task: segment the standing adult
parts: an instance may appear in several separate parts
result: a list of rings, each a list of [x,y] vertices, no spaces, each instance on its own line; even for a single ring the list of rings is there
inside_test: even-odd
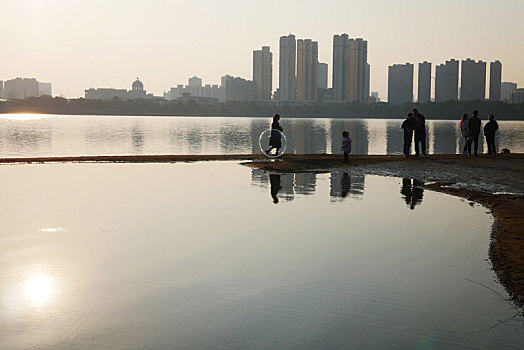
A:
[[[465,113],[462,118],[459,125],[461,134],[464,137],[465,141],[465,142],[462,154],[465,155],[467,154],[467,150],[468,132],[468,123],[469,115],[466,113]]]
[[[492,114],[490,115],[489,116],[489,121],[484,127],[484,136],[485,134],[488,150],[488,155],[492,155],[491,154],[495,155],[496,153],[495,140],[495,132],[499,129],[498,124],[494,119],[494,115]]]
[[[402,124],[402,128],[404,132],[404,138],[403,153],[406,158],[410,155],[411,145],[412,143],[414,126],[413,113],[409,113],[407,117]]]
[[[424,115],[420,114],[417,109],[413,109],[414,119],[414,127],[415,149],[415,156],[419,156],[419,143],[421,143],[421,150],[423,155],[426,155],[426,134],[425,119]]]
[[[474,110],[472,116],[468,120],[468,141],[467,143],[468,147],[467,152],[468,150],[468,155],[471,155],[471,145],[474,141],[474,155],[476,156],[478,152],[478,143],[481,127],[481,121],[478,115],[478,110]]]
[[[267,155],[269,155],[272,149],[276,149],[276,150],[275,154],[278,156],[279,149],[282,147],[281,135],[281,131],[283,130],[279,123],[280,118],[279,114],[275,114],[274,118],[273,116],[273,121],[271,125],[271,134],[269,142],[269,148],[266,152]]]

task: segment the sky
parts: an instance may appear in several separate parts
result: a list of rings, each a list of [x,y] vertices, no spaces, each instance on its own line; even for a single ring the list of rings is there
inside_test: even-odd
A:
[[[336,0],[266,0],[262,1],[240,0],[147,0],[0,0],[0,44],[0,81],[24,76],[53,83],[53,94],[68,97],[82,97],[85,89],[92,87],[110,87],[130,89],[133,81],[139,77],[147,91],[159,95],[178,84],[187,84],[188,78],[195,75],[203,79],[203,84],[220,84],[220,77],[227,74],[252,79],[252,51],[268,45],[273,53],[273,91],[278,87],[278,45],[280,36],[292,33],[299,38],[319,41],[319,61],[329,63],[329,86],[331,79],[333,34],[347,33],[351,37],[362,37],[368,41],[368,60],[371,66],[371,91],[378,91],[382,99],[387,99],[387,66],[396,63],[431,61],[434,67],[450,58],[460,59],[471,58],[486,61],[501,60],[503,67],[502,80],[516,82],[524,88],[524,20],[524,0],[440,0],[376,0],[372,1]]]

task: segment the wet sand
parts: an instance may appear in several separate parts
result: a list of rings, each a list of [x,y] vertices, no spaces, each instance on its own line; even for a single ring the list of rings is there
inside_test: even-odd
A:
[[[427,157],[409,158],[394,155],[372,156],[350,156],[350,164],[343,164],[341,155],[327,155],[285,155],[279,160],[270,160],[261,155],[159,155],[113,156],[52,157],[30,158],[1,158],[0,164],[54,163],[65,162],[120,162],[135,163],[217,161],[223,160],[244,161],[243,165],[271,172],[293,173],[300,172],[326,172],[334,170],[346,170],[352,173],[356,172],[416,179],[426,183],[425,188],[450,194],[480,203],[491,210],[495,218],[491,236],[489,255],[494,269],[499,279],[517,305],[524,308],[524,154],[513,154],[471,157],[460,155],[432,155]]]

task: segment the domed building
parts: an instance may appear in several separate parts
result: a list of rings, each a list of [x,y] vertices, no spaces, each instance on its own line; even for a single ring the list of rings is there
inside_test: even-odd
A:
[[[140,81],[138,77],[137,78],[133,83],[132,86],[132,91],[143,91],[144,89],[143,83]]]
[[[133,99],[152,98],[159,99],[151,94],[147,94],[143,84],[138,77],[132,84],[132,89],[130,90],[123,89],[105,88],[100,88],[94,89],[92,88],[85,90],[85,99],[92,99],[109,100],[116,99],[124,101]]]

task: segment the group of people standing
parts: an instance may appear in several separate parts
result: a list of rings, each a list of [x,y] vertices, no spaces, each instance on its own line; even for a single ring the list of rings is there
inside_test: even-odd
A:
[[[403,153],[406,157],[410,155],[410,150],[414,135],[415,143],[415,156],[419,156],[419,143],[421,147],[421,152],[423,155],[427,155],[426,150],[426,132],[425,119],[424,115],[420,114],[417,109],[413,109],[412,113],[409,113],[407,117],[404,121],[401,126],[404,131],[404,140]]]
[[[465,139],[465,145],[463,149],[463,155],[472,155],[472,144],[474,144],[473,154],[477,156],[478,150],[478,145],[481,129],[481,121],[478,116],[478,112],[476,109],[470,117],[466,112],[463,116],[460,122],[460,130],[462,135]],[[494,114],[489,115],[489,120],[484,127],[484,132],[488,149],[488,155],[492,155],[496,154],[495,137],[495,131],[499,129],[498,124],[494,119]]]
[[[426,156],[426,136],[425,117],[419,113],[417,109],[413,109],[413,112],[408,114],[401,126],[404,132],[404,140],[403,153],[406,157],[410,155],[412,141],[414,135],[415,143],[415,156],[419,156],[419,144],[421,144],[421,153]],[[464,114],[460,122],[460,131],[466,142],[463,151],[464,155],[478,154],[478,146],[482,123],[478,116],[478,112],[476,109],[471,116]],[[488,123],[484,127],[484,134],[486,138],[486,142],[488,147],[488,155],[492,155],[496,154],[495,139],[495,133],[499,127],[492,114],[490,114]],[[472,151],[472,144],[474,145]]]

